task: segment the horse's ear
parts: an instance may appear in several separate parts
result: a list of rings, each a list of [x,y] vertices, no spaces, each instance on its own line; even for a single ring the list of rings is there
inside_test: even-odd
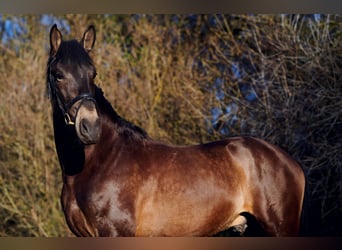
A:
[[[95,27],[92,25],[90,25],[85,32],[81,41],[81,43],[87,52],[90,52],[92,49],[95,43],[96,36]]]
[[[54,24],[51,29],[50,32],[50,56],[55,56],[57,52],[62,41],[62,35],[58,29],[56,24]]]

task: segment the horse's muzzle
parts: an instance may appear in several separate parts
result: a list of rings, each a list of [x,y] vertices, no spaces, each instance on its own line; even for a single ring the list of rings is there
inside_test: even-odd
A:
[[[78,137],[82,143],[87,144],[93,144],[97,143],[100,137],[101,133],[101,121],[97,111],[96,104],[94,101],[90,100],[83,100],[78,109],[77,114],[75,120],[75,126]]]

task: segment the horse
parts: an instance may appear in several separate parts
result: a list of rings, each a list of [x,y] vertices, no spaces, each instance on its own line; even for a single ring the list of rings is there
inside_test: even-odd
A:
[[[96,69],[89,53],[94,47],[96,35],[94,26],[90,25],[85,31],[81,40],[64,40],[55,23],[50,30],[50,51],[47,66],[47,88],[52,106],[53,126],[56,150],[62,173],[63,184],[61,196],[61,202],[66,221],[71,231],[77,236],[211,236],[228,229],[244,236],[250,226],[250,218],[254,218],[267,236],[297,236],[299,231],[305,183],[304,173],[298,163],[281,149],[263,140],[251,137],[234,137],[198,145],[184,146],[171,145],[154,140],[141,128],[126,120],[119,115],[105,97],[102,89],[95,84]]]

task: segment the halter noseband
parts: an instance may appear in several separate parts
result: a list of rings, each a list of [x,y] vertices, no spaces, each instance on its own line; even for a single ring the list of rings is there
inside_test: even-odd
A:
[[[75,125],[75,121],[73,121],[68,112],[72,107],[75,103],[81,100],[81,104],[78,106],[75,117],[76,116],[79,108],[84,100],[89,100],[94,102],[96,107],[97,107],[97,105],[96,101],[91,94],[87,93],[74,97],[69,103],[65,104],[60,100],[60,97],[57,97],[57,99],[58,103],[62,103],[62,105],[59,104],[59,105],[63,112],[64,119],[67,125]]]

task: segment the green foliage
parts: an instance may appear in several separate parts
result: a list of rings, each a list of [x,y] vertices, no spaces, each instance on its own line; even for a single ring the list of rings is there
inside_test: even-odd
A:
[[[281,16],[259,15],[151,15],[79,15],[67,14],[56,18],[65,20],[70,27],[71,34],[64,32],[65,39],[80,38],[87,26],[92,23],[96,26],[97,36],[95,47],[91,53],[98,71],[97,82],[120,115],[142,127],[155,139],[177,144],[189,144],[205,142],[233,135],[250,135],[265,139],[283,148],[299,161],[307,174],[311,197],[309,208],[311,234],[326,235],[341,235],[342,193],[341,183],[342,119],[341,113],[342,99],[341,77],[342,73],[341,16],[323,16],[317,21],[310,16],[294,15]],[[48,37],[49,29],[40,23],[40,16],[4,17],[2,18],[22,18],[22,24],[28,32],[15,38],[11,43],[0,45],[0,132],[0,236],[70,236],[60,205],[61,175],[54,146],[50,104],[45,92],[45,74],[49,45]],[[252,92],[253,99],[247,99]]]

